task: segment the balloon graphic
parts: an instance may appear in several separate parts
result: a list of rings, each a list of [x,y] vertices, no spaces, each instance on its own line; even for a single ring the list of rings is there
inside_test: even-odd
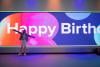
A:
[[[97,45],[100,46],[100,33],[94,33],[94,39]],[[100,30],[100,29],[99,28],[99,30]]]
[[[78,13],[80,12],[76,13],[72,12],[74,13],[64,13],[70,18],[76,20],[81,20],[85,19],[92,14],[90,13]]]
[[[19,38],[20,35],[15,33],[15,32],[10,29],[10,34],[8,34],[8,23],[10,24],[9,26],[15,28],[15,27],[17,28],[18,26],[18,30],[22,29],[20,28],[21,26],[25,27],[25,30],[27,27],[27,32],[28,34],[30,30],[29,29],[30,26],[34,26],[37,27],[37,31],[36,33],[30,35],[37,37],[33,39],[31,38],[29,38],[28,45],[35,46],[56,46],[56,44],[53,40],[53,39],[56,35],[58,31],[59,27],[58,21],[52,14],[48,13],[37,13],[35,12],[31,13],[27,12],[25,13],[15,13],[6,17],[1,21],[0,26],[0,32],[1,30],[0,35],[0,42],[1,46],[19,46],[21,44]],[[46,30],[45,34],[42,34],[40,37],[39,34],[40,31],[38,29],[39,29],[38,27],[41,26],[45,26],[46,28]],[[52,30],[54,26],[56,26],[55,29],[54,33],[50,36],[49,37],[50,33],[49,28],[50,26]],[[45,30],[45,29],[40,30],[43,31]],[[34,29],[31,30],[34,31]],[[17,22],[17,26],[16,24]]]

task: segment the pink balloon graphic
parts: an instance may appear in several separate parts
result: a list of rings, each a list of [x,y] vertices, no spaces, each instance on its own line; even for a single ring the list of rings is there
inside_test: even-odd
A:
[[[36,38],[32,39],[34,38],[29,38],[28,45],[31,46],[57,46],[55,42],[54,40],[53,42],[53,39],[56,35],[58,31],[59,27],[58,20],[57,21],[56,17],[49,13],[45,13],[43,12],[41,13],[37,12],[39,13],[33,12],[27,12],[23,13],[15,13],[6,17],[1,21],[0,26],[1,24],[0,29],[0,30],[4,30],[2,31],[2,35],[0,36],[5,35],[2,37],[0,37],[0,44],[3,44],[0,46],[18,46],[20,45],[20,41],[18,40],[19,36],[19,34],[15,34],[12,30],[10,34],[7,34],[7,23],[9,23],[12,25],[10,26],[15,26],[16,23],[18,23],[19,27],[18,25],[18,30],[19,30],[23,27],[21,26],[27,27],[24,29],[26,29],[28,34],[29,34],[31,30],[32,32],[32,34],[30,34]],[[5,25],[1,25],[2,24],[4,24],[5,22]],[[3,42],[6,41],[8,42]],[[11,41],[12,40],[14,41]]]

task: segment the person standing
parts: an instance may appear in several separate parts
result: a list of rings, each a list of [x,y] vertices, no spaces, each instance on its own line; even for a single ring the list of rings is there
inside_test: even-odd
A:
[[[26,33],[26,30],[24,30],[21,32],[20,32],[16,30],[12,30],[19,33],[20,35],[20,36],[19,40],[21,40],[21,45],[20,50],[18,55],[23,55],[21,54],[26,55],[26,50],[28,39],[28,37],[36,38],[33,36],[31,36]]]

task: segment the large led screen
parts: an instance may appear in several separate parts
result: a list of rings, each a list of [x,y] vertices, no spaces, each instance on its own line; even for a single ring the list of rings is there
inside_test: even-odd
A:
[[[27,33],[28,34],[35,37],[36,38],[30,38],[29,36],[27,44],[29,46],[36,46],[34,47],[41,46],[48,46],[52,47],[72,45],[100,45],[100,13],[92,12],[0,12],[0,45],[1,47],[8,46],[20,46],[21,43],[19,39],[20,36],[21,35],[13,31],[14,29],[20,31],[20,32],[24,30],[25,29]]]

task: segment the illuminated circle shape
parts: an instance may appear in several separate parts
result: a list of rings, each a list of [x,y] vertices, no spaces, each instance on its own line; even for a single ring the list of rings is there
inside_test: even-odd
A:
[[[67,16],[72,19],[77,20],[81,20],[85,19],[90,16],[91,13],[80,13],[82,12],[78,13],[80,12],[76,13],[72,12],[74,13],[65,13],[66,15]]]

